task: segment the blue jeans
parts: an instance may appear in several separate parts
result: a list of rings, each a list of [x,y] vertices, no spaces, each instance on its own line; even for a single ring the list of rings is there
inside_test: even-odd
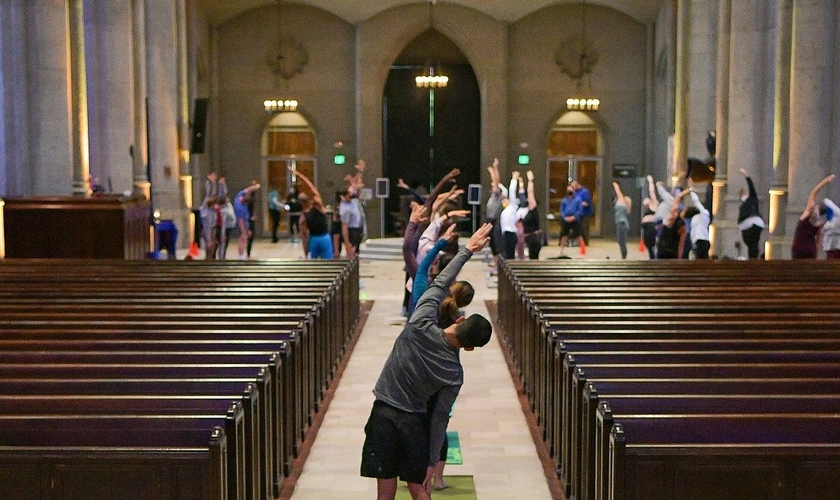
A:
[[[332,241],[329,232],[322,235],[312,236],[310,235],[308,242],[308,249],[310,258],[333,259],[333,254]]]

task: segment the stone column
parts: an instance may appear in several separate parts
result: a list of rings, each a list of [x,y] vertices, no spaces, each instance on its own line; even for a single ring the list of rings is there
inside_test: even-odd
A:
[[[131,192],[133,185],[133,168],[131,152],[134,143],[135,109],[133,70],[132,0],[88,0],[87,18],[90,31],[87,38],[89,111],[91,163],[91,175],[97,176],[105,188],[110,184],[114,193]]]
[[[85,53],[84,0],[68,0],[68,13],[70,41],[70,61],[71,145],[73,172],[73,194],[77,196],[87,196],[90,192],[89,179],[90,175],[89,158],[89,139],[87,95],[87,85]]]
[[[673,164],[669,166],[669,174],[673,176],[686,170],[688,122],[688,85],[690,61],[689,42],[691,31],[690,14],[691,0],[677,0],[676,20],[677,24],[676,45],[676,68],[674,124],[674,143]]]
[[[26,31],[27,11],[26,0],[12,0],[0,3],[0,107],[2,111],[0,123],[0,192],[8,196],[24,196],[31,193],[32,185],[31,151],[29,147],[29,108],[30,96],[27,72],[28,63],[27,58],[29,43],[25,35]]]
[[[716,176],[712,184],[713,194],[713,207],[709,208],[714,218],[710,228],[710,234],[714,233],[713,251],[714,255],[723,255],[723,240],[734,241],[732,221],[726,219],[726,213],[722,201],[726,194],[728,159],[729,96],[731,24],[731,0],[718,0],[717,40],[716,119]],[[724,229],[730,233],[725,236]]]
[[[146,35],[145,20],[146,0],[131,0],[132,14],[132,22],[131,35],[133,43],[132,57],[133,113],[133,141],[131,149],[134,194],[143,195],[149,200],[151,193],[147,170],[148,154],[147,143],[146,68]]]
[[[688,157],[704,159],[709,155],[706,146],[706,138],[709,131],[715,128],[716,109],[715,105],[717,53],[716,48],[718,13],[717,8],[718,0],[691,0],[689,17],[690,31],[688,43],[689,63],[687,89],[688,87],[686,152]]]
[[[71,195],[74,190],[74,153],[78,145],[74,143],[73,124],[76,120],[70,103],[78,97],[71,97],[70,72],[70,54],[69,5],[68,0],[26,0],[24,10],[26,27],[23,33],[23,42],[26,46],[24,63],[27,72],[28,102],[26,113],[29,118],[28,137],[30,149],[28,158],[23,158],[16,168],[29,170],[29,188],[23,195]]]
[[[810,192],[817,183],[834,169],[829,165],[832,142],[830,129],[832,108],[828,99],[835,84],[831,79],[831,58],[836,48],[831,46],[831,35],[833,29],[830,2],[823,0],[794,0],[793,5],[790,111],[790,153],[788,177],[789,196],[784,216],[786,222],[785,240],[789,243],[793,236],[793,231],[805,205]],[[790,251],[789,244],[784,244],[783,257],[789,257]],[[830,194],[827,189],[818,195],[820,199]]]
[[[768,168],[772,160],[772,124],[773,80],[775,73],[772,62],[772,45],[774,38],[772,28],[772,6],[764,0],[739,0],[731,2],[729,67],[728,118],[725,133],[725,173],[721,171],[719,183],[721,192],[723,182],[740,186],[744,182],[739,170],[743,168],[754,175]],[[715,218],[720,240],[720,256],[737,256],[734,243],[740,241],[740,233],[737,227],[737,215],[740,202],[736,189],[721,195],[725,204],[724,214]]]
[[[177,9],[171,0],[145,0],[146,84],[149,127],[148,139],[149,145],[149,166],[152,204],[155,209],[160,211],[162,218],[173,218],[180,208],[178,136],[179,112],[178,94]]]
[[[785,242],[786,224],[785,217],[780,217],[782,207],[786,206],[787,198],[789,162],[790,118],[791,49],[793,0],[778,0],[776,44],[776,74],[775,103],[772,182],[768,200],[767,223],[768,238],[765,244],[765,257],[769,259],[784,256]],[[759,192],[760,199],[765,195]]]

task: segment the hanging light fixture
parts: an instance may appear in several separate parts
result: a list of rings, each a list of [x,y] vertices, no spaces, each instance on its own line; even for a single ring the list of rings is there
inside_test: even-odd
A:
[[[289,112],[296,112],[298,104],[297,100],[290,99],[284,100],[281,99],[277,100],[272,99],[270,100],[264,100],[264,106],[266,113]]]
[[[282,30],[282,0],[277,0],[277,47],[268,53],[267,64],[273,73],[284,80],[288,88],[288,80],[301,72],[308,61],[308,57],[303,46],[290,36],[284,38]],[[295,112],[298,106],[298,100],[285,98],[283,99],[266,99],[263,103],[266,113]]]
[[[415,83],[418,88],[443,88],[448,86],[449,77],[441,74],[439,66],[436,70],[435,65],[430,64],[423,75],[415,77]],[[429,0],[429,30],[434,29],[434,7],[438,0]]]
[[[582,0],[582,5],[581,24],[580,22],[581,33],[578,39],[571,37],[563,41],[555,56],[555,60],[562,72],[566,74],[576,81],[578,96],[567,99],[566,104],[568,110],[583,111],[598,111],[601,103],[600,99],[582,96],[583,80],[586,76],[590,94],[592,93],[591,74],[599,58],[598,52],[594,50],[593,44],[587,41],[587,9],[586,0]]]

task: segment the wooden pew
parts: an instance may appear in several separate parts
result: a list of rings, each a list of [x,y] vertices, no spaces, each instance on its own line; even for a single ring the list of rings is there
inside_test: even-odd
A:
[[[747,500],[774,498],[837,498],[840,491],[840,425],[838,414],[810,414],[806,415],[780,415],[746,416],[706,415],[676,416],[672,418],[626,417],[614,424],[610,440],[610,475],[608,488],[610,500],[646,499],[651,500],[697,500],[711,497]]]
[[[808,366],[831,365],[840,361],[840,351],[790,351],[783,353],[775,351],[721,351],[713,352],[628,351],[607,353],[593,352],[577,352],[567,354],[564,363],[561,392],[562,430],[562,442],[566,445],[560,454],[562,479],[566,485],[570,485],[573,493],[578,488],[580,479],[581,419],[583,400],[583,389],[586,379],[586,372],[590,365],[609,365],[624,364],[640,366],[672,365],[681,366],[689,373],[692,368],[701,367],[702,372],[693,372],[695,376],[711,377],[726,367],[738,368],[747,367],[755,367],[760,368],[772,365],[776,368],[776,373],[789,373],[789,369],[802,369]]]
[[[112,498],[116,491],[131,492],[134,498],[192,498],[214,500],[236,500],[244,497],[229,494],[239,492],[229,486],[228,446],[235,444],[235,436],[228,436],[223,429],[241,425],[242,409],[234,403],[222,417],[202,415],[185,415],[181,418],[125,415],[76,418],[68,415],[0,415],[0,497],[25,500],[52,497],[57,493],[65,498]],[[241,483],[245,479],[237,476],[233,480]]]
[[[609,494],[607,486],[611,472],[609,468],[609,439],[615,419],[632,418],[638,415],[680,416],[705,415],[713,418],[720,415],[759,416],[830,414],[840,414],[840,400],[837,393],[827,394],[814,394],[806,392],[794,392],[777,382],[775,387],[768,384],[762,389],[772,389],[765,392],[757,393],[710,395],[686,394],[663,396],[648,396],[642,393],[631,396],[610,396],[608,401],[600,402],[597,414],[594,453],[591,462],[584,460],[582,488],[577,498],[606,499]]]
[[[112,364],[92,363],[16,364],[0,362],[0,379],[37,380],[40,392],[46,392],[48,380],[70,380],[81,388],[70,390],[84,393],[83,385],[88,385],[95,394],[119,394],[115,387],[127,380],[134,384],[133,390],[152,394],[156,389],[151,386],[170,380],[183,392],[187,392],[194,379],[216,376],[216,381],[237,377],[243,406],[242,433],[235,435],[228,433],[228,463],[231,469],[229,474],[242,478],[234,482],[229,482],[231,489],[236,488],[237,497],[244,499],[261,499],[266,497],[274,478],[269,474],[274,468],[264,436],[265,419],[264,408],[269,404],[273,383],[265,365],[184,364],[180,365],[148,364]],[[5,394],[15,390],[13,383],[1,389]],[[65,390],[58,394],[74,394]],[[231,397],[226,391],[223,396]]]
[[[316,408],[331,375],[334,366],[358,316],[358,261],[336,267],[344,270],[340,279],[346,281],[337,286],[334,277],[323,280],[327,287],[319,285],[307,291],[304,284],[320,278],[311,271],[307,273],[308,281],[296,279],[273,280],[258,272],[248,275],[245,279],[253,279],[260,283],[271,282],[270,286],[250,286],[244,294],[238,294],[243,272],[253,267],[236,264],[237,270],[230,272],[232,283],[225,285],[219,274],[228,270],[227,266],[221,266],[197,282],[193,279],[205,266],[189,264],[178,278],[148,276],[148,271],[159,266],[131,265],[132,270],[142,269],[134,280],[109,280],[102,276],[91,277],[82,272],[55,287],[55,275],[73,274],[73,268],[57,269],[51,261],[39,261],[43,268],[38,274],[32,268],[23,270],[18,266],[0,266],[0,281],[9,286],[0,288],[0,298],[3,290],[15,289],[15,293],[5,297],[10,301],[0,301],[0,308],[9,305],[0,315],[4,318],[12,316],[10,323],[16,319],[18,306],[23,309],[18,319],[31,327],[21,338],[31,335],[59,338],[67,334],[80,334],[83,329],[76,327],[72,319],[63,322],[62,315],[73,315],[65,306],[98,294],[93,300],[83,303],[79,309],[86,309],[92,313],[100,308],[111,310],[126,307],[122,299],[127,298],[134,313],[104,314],[123,323],[100,322],[103,328],[85,332],[101,340],[113,335],[136,341],[142,330],[148,330],[150,312],[162,318],[160,331],[155,331],[155,342],[176,342],[178,338],[186,341],[199,335],[223,333],[228,336],[231,332],[218,323],[201,319],[209,308],[189,307],[183,297],[198,288],[198,300],[213,299],[221,302],[225,294],[235,294],[240,299],[231,306],[247,310],[252,316],[278,319],[292,313],[299,305],[283,304],[283,296],[289,288],[294,288],[293,301],[303,293],[315,294],[326,288],[328,292],[317,299],[317,311],[309,311],[313,322],[309,329],[299,329],[298,339],[294,340],[294,330],[285,340],[298,344],[306,331],[314,336],[305,345],[309,351],[318,355],[302,370],[296,370],[296,377],[306,378],[302,383],[305,388],[297,391],[302,397],[308,397],[312,404],[296,405],[304,407],[302,415],[297,417],[297,422],[306,422],[309,408]],[[27,306],[42,310],[40,315],[59,324],[52,327],[42,327],[28,318]],[[126,271],[121,262],[109,271],[106,266],[86,266],[88,271],[106,275]],[[241,302],[254,300],[265,301],[267,296],[279,306],[273,310],[259,304],[249,307]],[[45,315],[43,305],[44,295],[55,302],[50,305],[51,313]],[[236,330],[237,337],[246,332],[264,336],[263,332],[249,328]],[[4,279],[8,269],[18,270],[18,278]],[[175,294],[161,299],[163,289],[173,289]],[[165,306],[155,310],[154,296]],[[182,300],[181,304],[169,307],[168,300]],[[179,324],[175,316],[193,323]],[[305,431],[305,424],[299,433],[292,429],[292,433],[302,436]],[[326,338],[313,335],[315,331],[324,332]],[[91,282],[102,292],[92,292]],[[135,300],[140,294],[146,294],[143,300]],[[188,287],[180,288],[181,283],[191,283]],[[313,370],[317,376],[307,377]],[[282,266],[271,266],[274,271]],[[283,363],[287,368],[292,363]],[[276,309],[284,309],[280,314]]]

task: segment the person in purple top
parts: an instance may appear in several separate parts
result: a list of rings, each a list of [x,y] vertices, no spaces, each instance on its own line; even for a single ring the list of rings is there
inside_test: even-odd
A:
[[[250,223],[251,215],[248,204],[254,192],[260,188],[260,184],[253,184],[239,191],[234,199],[234,210],[237,219],[237,223],[240,233],[238,243],[238,255],[240,260],[246,259],[246,253],[248,241],[251,234]]]

